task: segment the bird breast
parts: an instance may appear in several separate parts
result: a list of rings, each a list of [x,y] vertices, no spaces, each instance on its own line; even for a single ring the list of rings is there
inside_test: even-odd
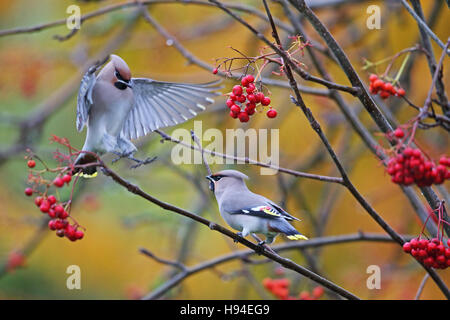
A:
[[[127,118],[134,103],[133,91],[129,88],[122,90],[117,89],[111,83],[104,81],[98,81],[95,86],[93,92],[93,105],[90,116],[90,122],[92,121],[99,122],[111,136],[117,136],[120,132],[124,123]]]

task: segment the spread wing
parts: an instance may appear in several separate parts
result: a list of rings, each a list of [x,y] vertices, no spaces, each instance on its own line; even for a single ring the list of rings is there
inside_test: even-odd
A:
[[[76,126],[78,131],[81,131],[87,122],[90,109],[93,103],[92,94],[93,88],[96,82],[96,77],[95,72],[97,68],[96,66],[93,66],[85,73],[81,81],[81,82],[77,98],[77,109]]]
[[[288,213],[281,208],[271,203],[270,204],[252,207],[236,210],[228,213],[233,214],[241,214],[260,217],[270,219],[283,218],[289,221],[295,220],[299,220]]]
[[[220,88],[216,85],[221,81],[217,81],[203,84],[190,84],[162,82],[144,78],[132,78],[130,82],[134,95],[135,102],[126,120],[122,129],[122,135],[129,139],[134,139],[143,136],[156,129],[175,125],[186,121],[205,109],[205,105],[215,102],[212,97],[218,95],[215,91]]]

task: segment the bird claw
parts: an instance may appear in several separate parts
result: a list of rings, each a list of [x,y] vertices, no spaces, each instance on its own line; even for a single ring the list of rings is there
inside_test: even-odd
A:
[[[111,152],[114,154],[118,156],[118,157],[112,160],[112,163],[114,163],[123,158],[127,158],[137,163],[130,168],[133,169],[140,167],[140,166],[149,164],[156,160],[157,158],[156,156],[152,157],[147,157],[147,158],[143,160],[137,159],[133,157],[131,152],[127,153]]]
[[[239,236],[239,237],[243,237],[242,232],[238,232],[235,234]],[[239,241],[237,239],[233,239],[233,242],[236,243]]]
[[[123,158],[127,158],[131,156],[132,153],[121,153],[113,151],[114,152],[110,152],[112,153],[118,156],[118,157],[112,160],[112,162],[113,164],[119,160]]]
[[[157,156],[153,156],[155,157],[148,157],[144,160],[141,160],[129,157],[129,159],[130,159],[134,161],[138,163],[134,165],[129,168],[133,169],[137,168],[143,165],[146,165],[151,163],[157,159]]]
[[[259,243],[258,241],[257,249],[256,247],[255,252],[259,255],[261,255],[265,250],[265,241],[260,241]]]

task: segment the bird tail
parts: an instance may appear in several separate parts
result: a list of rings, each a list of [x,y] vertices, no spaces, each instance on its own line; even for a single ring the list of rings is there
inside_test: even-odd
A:
[[[283,219],[280,219],[275,222],[271,223],[270,228],[271,229],[278,232],[285,234],[289,240],[308,240],[308,238],[297,231],[290,223]]]
[[[78,175],[85,178],[93,178],[97,176],[97,168],[96,164],[91,166],[87,166],[82,168],[75,168],[72,173],[74,175]],[[87,153],[80,153],[74,164],[75,166],[78,165],[85,165],[87,164],[96,162],[97,160],[94,155]]]

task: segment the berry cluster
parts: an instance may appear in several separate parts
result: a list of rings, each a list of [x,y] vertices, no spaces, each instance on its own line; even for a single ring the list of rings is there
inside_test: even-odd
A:
[[[404,242],[403,248],[404,252],[409,253],[416,259],[421,262],[425,265],[437,269],[444,269],[450,266],[450,248],[444,246],[443,242],[436,238],[430,240],[418,237],[420,238],[414,238],[408,242]],[[450,246],[450,238],[447,242],[447,246]]]
[[[72,180],[72,175],[69,173],[61,173],[52,181],[43,180],[39,173],[35,175],[31,172],[30,179],[34,184],[34,189],[30,187],[27,187],[24,192],[26,196],[32,196],[34,193],[38,195],[34,198],[34,202],[41,212],[48,215],[51,219],[48,224],[49,229],[55,231],[57,236],[62,237],[66,237],[72,241],[81,240],[84,236],[84,232],[78,229],[79,225],[75,221],[72,225],[68,220],[69,217],[74,221],[67,210],[70,208],[69,202],[63,203],[57,200],[56,196],[52,194],[48,194],[49,189],[52,185],[57,188],[61,188],[65,185],[69,185]],[[36,166],[36,162],[32,159],[27,161],[27,166],[31,169]],[[46,185],[45,193],[38,190],[39,185]]]
[[[396,96],[401,97],[405,95],[405,90],[402,88],[398,88],[392,85],[392,83],[383,81],[382,79],[379,79],[377,75],[373,74],[371,74],[369,78],[370,84],[369,89],[370,93],[375,94],[379,94],[380,98],[386,99],[390,96]]]
[[[311,294],[307,291],[302,291],[297,297],[289,295],[289,288],[290,282],[288,279],[284,278],[277,279],[265,278],[263,282],[264,287],[278,298],[282,300],[318,300],[323,294],[325,290],[321,287],[315,287],[311,293]]]
[[[445,157],[445,156],[440,159],[440,164],[436,166],[434,162],[425,159],[421,151],[418,149],[406,147],[395,156],[388,161],[387,171],[391,178],[392,182],[407,186],[416,183],[419,187],[424,186],[430,186],[433,184],[442,184],[446,179],[450,179],[450,172],[447,168],[450,164],[450,158]],[[403,132],[397,132],[398,129],[393,133],[397,136],[403,136]]]
[[[230,116],[233,118],[238,118],[242,122],[248,122],[250,117],[254,114],[258,103],[262,106],[269,106],[271,102],[270,98],[266,96],[261,92],[257,90],[253,80],[255,80],[253,75],[247,75],[241,79],[241,85],[235,85],[232,90],[226,103],[230,111]],[[267,117],[274,118],[277,116],[277,111],[270,106],[267,112]]]

